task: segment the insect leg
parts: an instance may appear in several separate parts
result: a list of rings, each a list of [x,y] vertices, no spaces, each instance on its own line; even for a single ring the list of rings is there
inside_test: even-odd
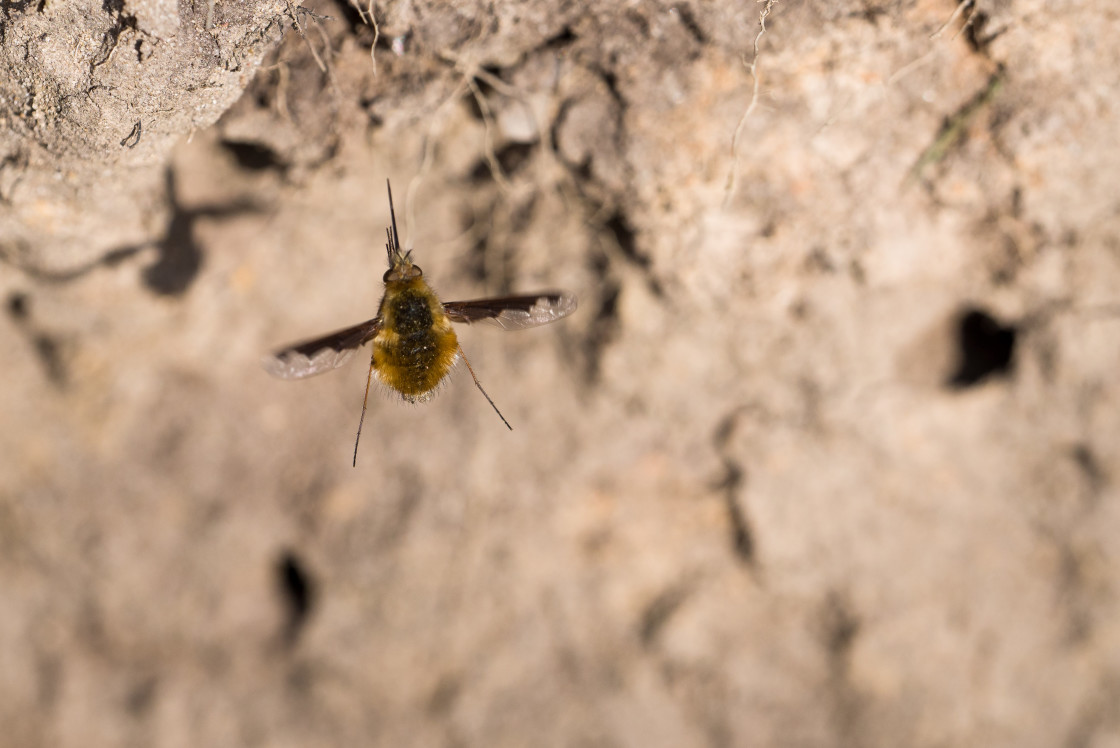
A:
[[[352,467],[356,467],[356,460],[361,431],[367,407],[369,390],[374,368],[374,353],[371,351],[371,358],[369,372],[367,376],[367,382],[364,395],[362,412],[356,437],[354,451]]]
[[[502,414],[493,401],[483,388],[473,370],[460,344],[458,348],[460,354],[465,362],[474,382],[508,429],[512,431],[512,427]]]

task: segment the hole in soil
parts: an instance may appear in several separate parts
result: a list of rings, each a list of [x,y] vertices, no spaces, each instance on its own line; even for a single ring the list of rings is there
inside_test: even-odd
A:
[[[314,585],[298,557],[292,551],[284,551],[279,558],[276,569],[277,579],[281,594],[286,602],[288,611],[285,632],[285,638],[292,644],[297,639],[314,605]]]
[[[503,173],[508,177],[514,176],[528,161],[536,144],[532,143],[513,142],[504,145],[495,152],[495,157]],[[486,182],[492,180],[493,176],[489,162],[484,157],[476,163],[468,178],[475,183]]]
[[[241,168],[251,171],[260,171],[272,168],[283,169],[284,164],[274,150],[260,143],[229,141],[222,141],[222,146],[232,154]]]
[[[1017,331],[1014,326],[1004,326],[988,313],[980,309],[973,308],[964,310],[958,324],[957,341],[959,362],[955,372],[946,383],[952,389],[964,389],[978,384],[992,376],[1008,376],[1013,368],[1013,357]]]
[[[9,296],[7,302],[8,313],[14,320],[21,321],[26,320],[29,315],[29,308],[30,304],[28,296],[24,293],[20,292],[12,292]]]

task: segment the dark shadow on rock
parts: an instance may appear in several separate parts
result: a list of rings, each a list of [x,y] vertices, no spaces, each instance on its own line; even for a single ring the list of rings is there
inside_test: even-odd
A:
[[[143,279],[146,286],[156,294],[174,296],[184,294],[200,272],[204,260],[202,248],[196,240],[194,232],[195,223],[198,219],[213,217],[221,218],[260,209],[250,200],[235,200],[225,205],[211,205],[194,208],[184,208],[177,199],[173,170],[168,169],[165,177],[168,203],[172,206],[172,215],[166,234],[154,245],[158,253],[158,260],[143,271]]]

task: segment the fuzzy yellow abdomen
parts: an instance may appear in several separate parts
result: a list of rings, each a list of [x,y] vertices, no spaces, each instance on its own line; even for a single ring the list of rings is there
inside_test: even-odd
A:
[[[448,375],[458,356],[457,338],[437,296],[420,277],[386,283],[386,291],[380,306],[381,330],[374,338],[373,365],[381,382],[399,393],[409,402],[422,402],[431,397],[439,383]]]

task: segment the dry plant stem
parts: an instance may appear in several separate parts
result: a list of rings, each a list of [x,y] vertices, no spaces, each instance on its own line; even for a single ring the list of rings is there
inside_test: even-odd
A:
[[[451,62],[464,76],[469,82],[483,115],[487,130],[487,160],[501,188],[509,190],[512,186],[497,161],[493,146],[494,139],[491,129],[493,122],[491,110],[474,81],[476,79],[484,81],[497,92],[510,99],[517,101],[524,110],[537,136],[545,141],[546,147],[541,150],[545,157],[555,162],[555,150],[551,141],[551,133],[548,128],[542,128],[525,92],[486,70],[480,67],[467,65],[457,58],[445,55],[442,57]]]
[[[366,10],[355,0],[349,0],[349,5],[357,11],[362,22],[368,25],[370,23],[366,16]]]
[[[977,16],[977,10],[974,6],[970,11],[964,23],[958,31],[954,34],[953,39],[957,38],[968,29],[971,27]]]
[[[286,63],[281,62],[277,64],[278,77],[276,101],[276,107],[281,116],[289,123],[293,122],[288,103],[287,93],[290,82],[290,69]]]
[[[940,38],[947,27],[968,7],[972,6],[966,21],[954,35],[954,40],[971,25],[976,15],[975,0],[961,0],[947,20],[929,37],[932,41]],[[890,76],[886,82],[888,86],[892,85],[909,73],[933,59],[938,50],[935,48],[908,63]]]
[[[503,95],[517,101],[523,106],[533,125],[534,131],[543,136],[543,131],[540,125],[524,91],[507,83],[486,70],[478,68],[471,77],[482,80]]]
[[[313,17],[311,18],[324,44],[324,48],[329,58],[333,57],[333,49],[332,49],[329,36],[317,18]],[[324,72],[328,72],[325,69]]]
[[[481,79],[507,97],[518,99],[524,103],[525,96],[523,92],[482,68],[477,68],[470,76]]]
[[[757,105],[759,88],[759,77],[757,73],[760,40],[766,32],[765,20],[778,0],[765,0],[764,6],[760,12],[759,23],[760,29],[753,42],[753,57],[748,67],[753,82],[751,98],[734,132],[731,145],[733,164],[725,190],[724,208],[726,208],[737,187],[739,170],[739,143],[744,125]]]
[[[931,50],[903,66],[888,78],[886,82],[886,86],[891,86],[913,71],[932,60],[937,50]]]
[[[306,42],[317,65],[323,73],[327,73],[327,67],[316,50],[307,37],[298,18],[298,10],[293,5],[291,0],[288,0],[287,6],[294,25],[300,35]]]
[[[541,128],[541,122],[534,111],[528,95],[518,87],[507,83],[492,73],[481,67],[472,67],[456,57],[446,54],[440,54],[440,58],[451,64],[468,80],[479,79],[499,93],[521,104],[533,125],[533,130],[541,141],[540,155],[543,163],[549,169],[546,181],[560,181],[567,186],[560,189],[565,203],[573,206],[581,204],[582,200],[575,191],[571,189],[571,175],[567,168],[560,165],[552,138],[552,128]]]
[[[484,154],[495,180],[503,191],[509,191],[512,187],[504,174],[498,161],[494,149],[494,140],[493,133],[496,128],[489,104],[472,77],[466,77],[467,83],[481,111],[485,128],[485,139]]]
[[[441,113],[459,98],[467,88],[466,82],[461,82],[454,90],[451,95],[440,104],[432,118],[423,144],[423,156],[420,168],[415,175],[409,182],[406,192],[405,214],[408,227],[405,231],[410,232],[412,227],[415,223],[415,195],[430,171],[434,160],[434,150],[438,128],[442,123]],[[406,233],[406,240],[403,245],[408,249],[412,249],[412,241],[410,235]]]
[[[374,38],[371,47],[370,54],[373,74],[376,78],[378,74],[376,59],[376,50],[380,35],[380,28],[374,13],[374,5],[373,0],[370,0],[369,7],[369,14],[372,26],[374,30]]]
[[[479,79],[485,82],[501,94],[518,102],[523,108],[532,124],[534,130],[538,137],[546,140],[547,147],[542,151],[548,156],[554,156],[555,152],[550,141],[551,135],[547,128],[542,128],[524,91],[506,82],[484,69],[479,68],[469,77]]]
[[[953,36],[954,40],[971,25],[976,15],[975,0],[962,0],[958,4],[949,18],[929,37],[932,41],[940,38],[946,28],[970,6],[972,7],[964,23]],[[902,66],[883,83],[884,87],[890,87],[915,70],[935,59],[939,50],[935,44],[932,49]],[[822,126],[818,132],[822,131],[834,122],[837,114],[833,114]],[[839,108],[842,111],[847,106]]]
[[[974,6],[974,0],[961,0],[945,23],[934,32],[929,38],[936,39],[940,37],[951,23],[962,14],[967,7]],[[966,28],[971,21],[974,13],[970,13],[969,18],[953,38]]]
[[[277,75],[277,80],[272,108],[281,118],[290,123],[292,122],[291,114],[288,108],[288,100],[287,93],[290,83],[290,68],[286,62],[279,61],[274,64],[262,67],[258,70],[270,72],[275,71]]]
[[[372,66],[372,71],[375,78],[378,74],[376,59],[376,48],[380,35],[380,31],[374,10],[374,0],[370,0],[367,7],[363,9],[357,0],[349,0],[349,4],[357,11],[362,22],[372,27],[374,31],[374,37],[371,47],[370,54]]]

